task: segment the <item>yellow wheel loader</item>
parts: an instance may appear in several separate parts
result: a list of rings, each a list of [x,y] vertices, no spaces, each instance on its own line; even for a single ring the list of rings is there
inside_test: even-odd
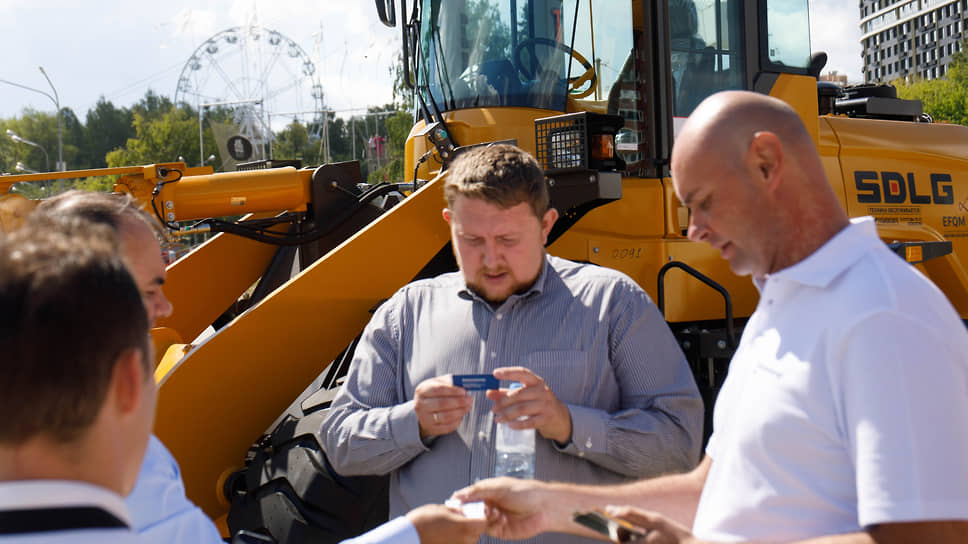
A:
[[[918,102],[899,100],[888,86],[836,87],[816,81],[826,55],[811,54],[806,0],[401,0],[376,0],[376,16],[402,34],[403,77],[415,94],[415,122],[405,147],[405,181],[369,187],[362,183],[358,163],[342,163],[309,168],[266,163],[262,169],[217,174],[175,163],[101,171],[0,177],[0,226],[15,229],[35,204],[10,191],[15,182],[109,173],[121,176],[114,190],[131,194],[171,229],[186,220],[217,235],[169,266],[165,291],[175,310],[152,331],[160,360],[156,377],[161,386],[155,431],[179,461],[189,497],[215,519],[226,536],[242,529],[264,532],[280,542],[335,542],[381,523],[386,517],[386,477],[344,478],[332,470],[319,443],[319,424],[352,359],[356,339],[374,308],[408,281],[456,269],[442,218],[442,181],[450,161],[463,147],[511,141],[535,154],[546,170],[553,205],[562,213],[547,248],[551,254],[621,270],[637,280],[659,305],[688,358],[710,411],[745,320],[755,308],[758,296],[749,279],[735,276],[713,248],[687,240],[688,212],[673,192],[668,163],[678,128],[700,100],[719,90],[744,89],[779,97],[797,110],[815,141],[830,180],[849,216],[875,215],[883,241],[938,284],[964,319],[968,314],[968,279],[961,257],[968,254],[968,127],[930,122]]]

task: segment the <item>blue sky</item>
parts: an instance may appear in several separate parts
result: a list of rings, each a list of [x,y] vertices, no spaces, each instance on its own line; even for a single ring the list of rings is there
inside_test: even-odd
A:
[[[373,0],[171,0],[151,3],[144,0],[77,2],[65,0],[0,0],[0,50],[4,51],[0,78],[50,93],[50,88],[37,66],[43,66],[57,90],[62,106],[70,107],[82,118],[102,94],[117,106],[128,106],[142,97],[149,88],[171,97],[190,57],[212,37],[228,29],[254,23],[294,41],[316,65],[327,106],[344,114],[392,100],[390,70],[399,46],[399,30],[387,28],[377,21]],[[848,74],[852,82],[860,82],[861,67],[857,3],[840,0],[810,0],[812,50],[826,50],[830,56],[826,70],[834,69]],[[0,117],[18,116],[25,106],[43,111],[54,110],[52,101],[40,94],[0,83]],[[293,86],[302,84],[298,65],[283,54],[273,72],[273,81],[292,81]],[[308,99],[291,107],[293,111],[307,108]],[[245,78],[241,73],[228,75],[228,79]],[[259,78],[248,73],[250,80]]]

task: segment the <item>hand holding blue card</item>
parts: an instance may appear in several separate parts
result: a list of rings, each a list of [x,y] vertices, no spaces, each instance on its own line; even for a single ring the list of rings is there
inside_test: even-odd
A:
[[[499,389],[499,380],[492,375],[488,374],[463,374],[459,375],[453,375],[453,386],[461,387],[469,391],[478,391],[492,389]]]

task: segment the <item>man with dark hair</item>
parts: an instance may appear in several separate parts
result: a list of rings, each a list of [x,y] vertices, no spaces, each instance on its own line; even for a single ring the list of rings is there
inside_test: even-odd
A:
[[[673,181],[681,202],[690,208],[689,238],[717,248],[736,274],[751,275],[760,293],[759,305],[747,324],[715,407],[713,432],[703,461],[693,472],[616,486],[601,487],[500,480],[483,481],[456,495],[464,500],[485,500],[505,517],[491,529],[504,538],[524,538],[542,531],[583,531],[572,520],[573,513],[611,504],[630,504],[612,512],[651,532],[642,542],[789,542],[851,544],[926,542],[951,544],[968,542],[968,333],[955,310],[937,287],[883,244],[872,218],[849,219],[828,179],[814,142],[795,110],[778,99],[755,93],[734,91],[715,94],[701,103],[678,135],[672,157]]]
[[[112,242],[113,251],[118,252],[136,281],[147,314],[149,327],[154,325],[156,319],[168,316],[173,308],[162,291],[165,278],[165,269],[157,237],[163,233],[155,219],[140,208],[134,200],[127,196],[81,191],[72,191],[41,202],[27,223],[35,231],[87,234],[99,233]],[[188,543],[223,543],[222,539],[212,521],[187,498],[177,463],[161,442],[152,435],[134,488],[125,500],[135,529],[143,542],[155,542],[159,544]],[[442,543],[475,542],[488,521],[467,519],[442,505],[428,505],[410,512],[395,524],[382,527],[360,537],[358,542],[387,542],[385,535],[392,534],[401,523],[407,523],[417,542],[424,544]]]
[[[157,319],[169,316],[173,308],[162,291],[166,273],[158,238],[162,231],[155,219],[139,207],[136,201],[126,195],[79,191],[71,191],[41,202],[27,222],[49,230],[71,231],[98,228],[108,230],[119,242],[119,254],[136,281],[148,317],[149,327],[153,327]],[[157,437],[152,435],[136,485],[126,500],[135,528],[144,540],[161,544],[176,542],[222,542],[221,536],[212,521],[186,497],[184,485],[177,462]]]
[[[447,206],[443,211],[460,271],[407,285],[378,309],[362,335],[346,382],[333,402],[323,430],[326,450],[337,472],[348,475],[391,473],[390,515],[400,515],[420,505],[443,502],[453,491],[495,472],[494,431],[497,422],[536,430],[536,478],[580,482],[614,482],[692,468],[697,461],[701,438],[702,404],[686,360],[659,312],[635,281],[614,270],[549,257],[543,248],[559,212],[550,208],[544,172],[530,155],[511,145],[494,145],[467,150],[452,163],[444,187]],[[524,388],[487,391],[488,402],[453,384],[454,374],[491,374],[500,380],[521,382]]]
[[[117,239],[109,229],[77,229],[71,234],[25,227],[0,240],[0,344],[5,351],[0,361],[0,488],[0,542],[133,542],[128,513],[120,497],[132,490],[144,455],[153,420],[156,397],[147,319],[137,286],[116,251]]]

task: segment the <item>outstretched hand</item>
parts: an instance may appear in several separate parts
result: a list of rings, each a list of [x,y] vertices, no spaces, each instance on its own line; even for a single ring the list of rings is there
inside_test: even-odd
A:
[[[554,529],[551,513],[546,500],[553,498],[545,482],[504,477],[483,480],[454,493],[454,497],[464,502],[484,501],[488,507],[490,523],[487,530],[488,535],[503,539],[520,540]]]
[[[429,504],[411,510],[406,516],[417,530],[421,544],[427,544],[476,543],[484,532],[489,523],[488,519],[477,519],[465,517],[460,511],[437,504]]]

